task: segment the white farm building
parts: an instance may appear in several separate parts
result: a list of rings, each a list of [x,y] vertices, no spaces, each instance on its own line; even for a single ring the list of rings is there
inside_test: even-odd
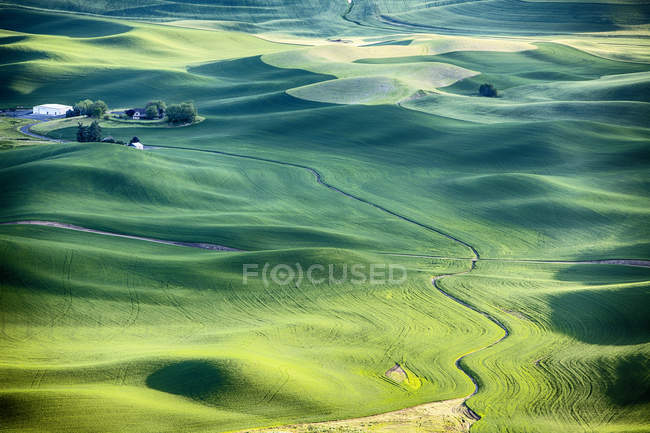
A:
[[[65,115],[68,110],[72,110],[73,108],[72,106],[57,104],[44,104],[42,105],[38,105],[33,107],[33,114],[41,115],[54,116],[58,116]]]

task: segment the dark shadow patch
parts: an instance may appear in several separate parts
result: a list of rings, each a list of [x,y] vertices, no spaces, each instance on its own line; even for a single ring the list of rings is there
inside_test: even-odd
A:
[[[87,18],[82,18],[77,16],[62,14],[48,13],[15,8],[0,8],[0,28],[24,33],[41,34],[85,38],[105,36],[128,32],[132,27],[117,23],[103,20]]]
[[[0,45],[4,45],[16,43],[26,40],[28,38],[25,36],[8,36],[4,37],[0,37]]]
[[[51,57],[48,53],[41,51],[27,50],[18,48],[8,47],[1,46],[3,44],[0,44],[0,58],[1,58],[3,63],[12,63],[29,61],[47,59]]]
[[[300,69],[282,68],[275,67],[267,64],[262,61],[260,56],[251,56],[251,57],[207,63],[197,66],[188,68],[188,72],[222,79],[230,83],[239,82],[247,84],[256,83],[256,84],[263,83],[266,85],[266,91],[280,90],[284,90],[292,87],[296,87],[337,78],[331,75],[315,73]]]
[[[647,313],[647,308],[650,303],[650,288],[640,282],[639,284],[616,289],[583,289],[550,296],[549,304],[552,309],[551,324],[554,330],[589,344],[608,345],[627,345],[642,344],[650,341],[650,317]],[[647,269],[628,268],[621,266],[597,266],[580,265],[558,273],[558,279],[566,281],[569,277],[575,279],[582,278],[585,284],[596,284],[600,276],[600,284],[621,283],[629,283],[632,277],[638,278],[641,272],[649,273]]]
[[[642,267],[622,266],[584,265],[578,266],[570,266],[562,267],[554,276],[558,281],[575,282],[587,285],[601,285],[607,283],[615,283],[619,284],[626,283],[639,283],[650,280],[650,269]],[[591,260],[593,257],[585,255],[576,260]],[[610,257],[617,257],[613,254],[608,252],[603,255]]]
[[[170,364],[154,372],[147,377],[146,384],[149,388],[168,393],[182,396],[198,400],[205,400],[218,393],[222,392],[233,384],[233,379],[226,367],[206,361],[191,360]]]
[[[30,411],[29,411],[24,402],[11,395],[0,395],[0,425],[6,426],[10,423],[18,420],[27,418]]]
[[[626,406],[650,403],[650,357],[644,354],[635,354],[622,359],[617,363],[614,374],[614,380],[607,388],[606,392],[612,403],[621,406]]]

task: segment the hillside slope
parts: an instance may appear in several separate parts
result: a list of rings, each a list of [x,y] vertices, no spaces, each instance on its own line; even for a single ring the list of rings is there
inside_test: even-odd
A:
[[[650,9],[644,1],[613,1],[600,3],[590,2],[588,7],[581,1],[530,2],[514,0],[444,1],[424,2],[420,0],[335,0],[247,0],[243,1],[221,0],[206,1],[188,0],[140,0],[136,1],[110,0],[95,2],[64,0],[26,0],[7,3],[57,10],[89,13],[117,17],[140,18],[169,21],[184,20],[212,21],[215,27],[256,33],[273,32],[324,37],[338,35],[370,34],[378,32],[427,32],[469,34],[499,34],[520,35],[610,31],[647,23],[650,16]]]

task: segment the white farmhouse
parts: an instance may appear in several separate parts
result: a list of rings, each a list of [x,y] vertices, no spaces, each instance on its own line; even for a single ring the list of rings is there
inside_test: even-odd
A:
[[[57,104],[45,104],[41,105],[33,106],[33,114],[51,116],[58,116],[65,115],[68,110],[72,110],[73,108],[72,106]]]
[[[130,147],[137,148],[135,149],[143,150],[144,148],[143,144],[140,141],[138,137],[133,137],[127,146]]]

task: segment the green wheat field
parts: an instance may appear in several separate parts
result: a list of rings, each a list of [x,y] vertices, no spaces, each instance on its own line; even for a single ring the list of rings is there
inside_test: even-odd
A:
[[[650,2],[637,0],[3,0],[0,9],[0,432],[127,432],[424,433],[437,432],[650,433]],[[74,105],[83,99],[104,100],[112,113],[163,99],[169,105],[191,100],[199,112],[196,121],[184,125],[100,115],[101,136],[127,142],[137,136],[145,150],[108,142],[77,142],[78,127],[94,121],[86,116],[37,120],[21,113],[41,104]],[[404,278],[352,281],[348,272],[350,267],[401,269]],[[323,280],[289,278],[296,268],[322,267]],[[263,267],[291,270],[286,280],[263,278]],[[488,82],[498,90],[498,97],[479,97],[479,87]],[[258,272],[244,280],[245,268]]]

